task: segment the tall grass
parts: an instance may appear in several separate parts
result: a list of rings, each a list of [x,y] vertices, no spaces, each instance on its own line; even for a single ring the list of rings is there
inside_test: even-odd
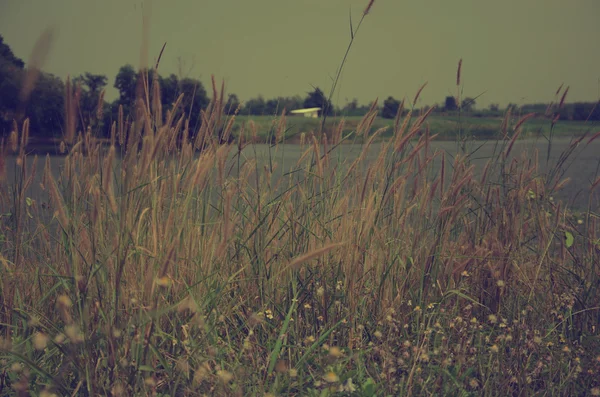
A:
[[[14,129],[12,147],[3,148],[3,161],[17,161],[11,183],[3,182],[1,195],[0,394],[5,395],[266,395],[531,395],[535,394],[578,395],[600,393],[599,288],[600,224],[591,208],[579,218],[549,198],[565,185],[558,172],[540,173],[536,156],[510,153],[528,115],[498,140],[497,150],[478,178],[466,152],[451,156],[430,150],[432,138],[425,114],[416,119],[397,117],[392,138],[384,142],[375,162],[365,157],[378,132],[369,135],[375,112],[369,112],[354,133],[342,135],[343,120],[333,137],[309,135],[302,142],[303,156],[289,171],[276,163],[285,137],[286,119],[275,124],[273,154],[266,167],[249,154],[244,132],[235,144],[219,144],[230,132],[232,121],[223,117],[223,91],[213,82],[213,99],[198,131],[191,131],[184,118],[175,119],[181,97],[168,112],[140,97],[134,121],[126,124],[122,115],[112,129],[111,146],[103,147],[90,130],[77,136],[68,130],[63,169],[53,173],[47,156],[41,182],[42,197],[30,196],[40,161],[27,155],[28,122]],[[336,155],[336,147],[355,135],[365,135],[361,156],[350,162]],[[147,78],[144,91],[159,90],[156,79]],[[595,197],[598,179],[590,184],[590,204]],[[573,141],[572,147],[591,142],[597,136]],[[435,161],[442,161],[441,173],[432,172]]]

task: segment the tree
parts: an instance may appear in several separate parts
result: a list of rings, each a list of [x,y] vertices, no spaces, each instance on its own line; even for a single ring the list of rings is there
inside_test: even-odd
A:
[[[137,74],[135,70],[132,66],[128,64],[121,67],[115,78],[114,88],[116,88],[119,92],[119,103],[128,109],[132,106],[136,98]]]
[[[64,116],[64,95],[65,89],[63,81],[59,78],[53,75],[45,73],[41,73],[37,81],[27,106],[26,115],[30,120],[32,135],[41,136],[60,136],[62,132]]]
[[[251,115],[262,115],[264,114],[265,106],[265,101],[263,97],[259,95],[257,98],[253,98],[247,101],[244,108],[244,114]]]
[[[317,87],[314,91],[310,92],[305,99],[303,104],[304,108],[308,108],[321,107],[321,115],[325,114],[328,115],[333,115],[333,107],[330,101],[328,101],[323,92]]]
[[[465,97],[462,102],[461,105],[461,110],[466,112],[470,112],[471,111],[475,108],[476,100],[473,98],[469,97]]]
[[[237,109],[239,106],[240,102],[236,94],[229,94],[228,97],[227,101],[225,105],[225,110],[226,114],[230,115],[234,114]]]
[[[201,110],[206,109],[210,101],[202,84],[199,80],[191,78],[184,78],[179,81],[179,90],[184,96],[182,100],[182,106],[181,110],[186,114],[187,118],[189,114],[190,127],[197,131],[201,123]]]
[[[165,109],[171,109],[174,103],[177,99],[179,95],[179,82],[177,77],[175,74],[171,74],[165,78],[159,75],[158,79],[160,87],[161,97],[161,103]]]
[[[495,112],[499,111],[499,104],[490,104],[489,106],[489,110],[493,112]]]
[[[282,110],[280,107],[279,101],[276,99],[271,99],[266,101],[265,105],[264,112],[267,115],[276,115]]]
[[[99,105],[100,94],[106,85],[108,80],[106,76],[102,75],[97,75],[86,72],[86,73],[73,79],[74,85],[81,84],[82,88],[82,94],[79,103],[79,107],[84,118],[82,129],[84,129],[89,125],[91,125],[93,120],[95,120],[98,106],[104,107],[104,102]],[[97,120],[98,124],[101,120]]]
[[[452,111],[457,110],[457,105],[456,98],[453,96],[448,96],[445,98],[445,102],[444,109],[447,111]]]
[[[399,101],[395,99],[391,96],[389,96],[384,102],[381,115],[383,118],[387,118],[390,119],[395,118],[400,106],[400,101]]]
[[[24,62],[20,58],[16,57],[9,46],[5,44],[2,35],[0,35],[0,58],[1,58],[9,63],[19,69],[24,69]]]

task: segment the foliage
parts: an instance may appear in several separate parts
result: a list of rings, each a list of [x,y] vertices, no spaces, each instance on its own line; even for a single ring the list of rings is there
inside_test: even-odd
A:
[[[466,97],[462,100],[461,105],[461,110],[467,112],[474,110],[476,104],[476,100],[474,98],[468,97]]]
[[[328,100],[323,92],[317,87],[313,91],[308,93],[308,96],[304,99],[303,106],[305,108],[313,108],[317,107],[321,108],[320,114],[332,115],[334,110],[332,103]]]
[[[445,100],[444,109],[447,111],[453,111],[458,109],[458,104],[457,106],[456,98],[453,96],[446,96]]]
[[[391,119],[395,118],[400,106],[400,101],[397,100],[390,96],[384,101],[383,107],[381,111],[381,117],[389,119]]]

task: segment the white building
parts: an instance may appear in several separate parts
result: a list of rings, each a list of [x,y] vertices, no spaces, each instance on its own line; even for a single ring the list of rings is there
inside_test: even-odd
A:
[[[303,117],[312,118],[318,118],[319,114],[319,111],[322,109],[319,107],[313,107],[315,108],[311,108],[299,109],[290,111],[291,114],[302,114],[305,116]]]

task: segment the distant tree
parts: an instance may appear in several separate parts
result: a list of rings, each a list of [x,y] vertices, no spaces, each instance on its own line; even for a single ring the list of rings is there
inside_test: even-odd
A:
[[[285,107],[287,113],[288,112],[292,110],[298,109],[303,107],[303,100],[301,96],[297,95],[296,96],[290,97],[278,97],[277,99],[279,103],[279,109],[280,113]]]
[[[457,105],[456,98],[453,96],[448,96],[445,98],[445,102],[444,109],[447,111],[452,111],[457,110],[458,106]]]
[[[334,110],[331,102],[327,100],[323,92],[317,87],[314,91],[308,93],[308,95],[305,99],[303,104],[304,108],[308,108],[321,107],[321,114],[332,115]]]
[[[240,102],[236,94],[228,94],[228,99],[225,105],[225,112],[230,115],[234,114],[240,103]]]
[[[247,101],[244,107],[244,114],[249,115],[261,115],[265,114],[265,101],[263,97],[259,95],[257,98],[253,98]]]
[[[52,137],[61,136],[63,128],[64,118],[64,95],[65,89],[63,81],[59,78],[53,75],[46,73],[41,73],[37,81],[27,106],[26,112],[25,116],[29,118],[31,127],[32,136],[39,136]]]
[[[264,110],[264,114],[267,115],[276,115],[282,110],[280,107],[279,101],[276,99],[270,99],[266,101]]]
[[[495,112],[499,111],[499,104],[490,104],[489,106],[489,110],[493,112]]]
[[[473,98],[469,97],[465,97],[462,101],[461,106],[461,110],[466,112],[470,112],[471,111],[475,108],[476,100]]]
[[[15,56],[11,49],[8,45],[4,43],[4,38],[0,34],[0,57],[12,65],[19,69],[23,69],[25,64],[21,59]]]
[[[360,110],[357,98],[353,98],[352,101],[346,103],[346,105],[342,108],[341,113],[345,115],[346,116],[359,116],[363,115]]]
[[[86,73],[73,79],[74,84],[80,84],[82,87],[82,94],[79,103],[79,108],[84,119],[82,129],[84,129],[95,121],[99,122],[96,118],[98,107],[100,106],[104,107],[104,100],[101,105],[99,102],[101,92],[107,84],[107,77],[103,75],[97,75],[85,72]]]
[[[129,107],[133,105],[136,97],[136,90],[138,74],[132,66],[128,64],[121,67],[115,78],[114,86],[119,92],[119,103],[125,107],[126,105],[129,110]]]
[[[179,81],[179,90],[184,96],[182,100],[182,111],[186,113],[186,118],[189,114],[190,125],[195,130],[200,126],[201,120],[201,110],[206,109],[210,101],[207,95],[207,93],[202,84],[199,80],[190,78],[185,78]]]
[[[395,117],[399,109],[400,103],[401,102],[395,99],[391,96],[389,96],[384,102],[381,113],[381,117],[390,119]]]
[[[165,110],[171,110],[172,106],[177,99],[179,95],[179,82],[177,76],[174,74],[172,74],[165,78],[161,76],[158,78],[160,86],[161,98],[161,102]]]
[[[600,102],[587,102],[585,103],[581,102],[573,104],[573,108],[572,115],[573,120],[586,121],[584,120],[596,121],[600,120]]]

